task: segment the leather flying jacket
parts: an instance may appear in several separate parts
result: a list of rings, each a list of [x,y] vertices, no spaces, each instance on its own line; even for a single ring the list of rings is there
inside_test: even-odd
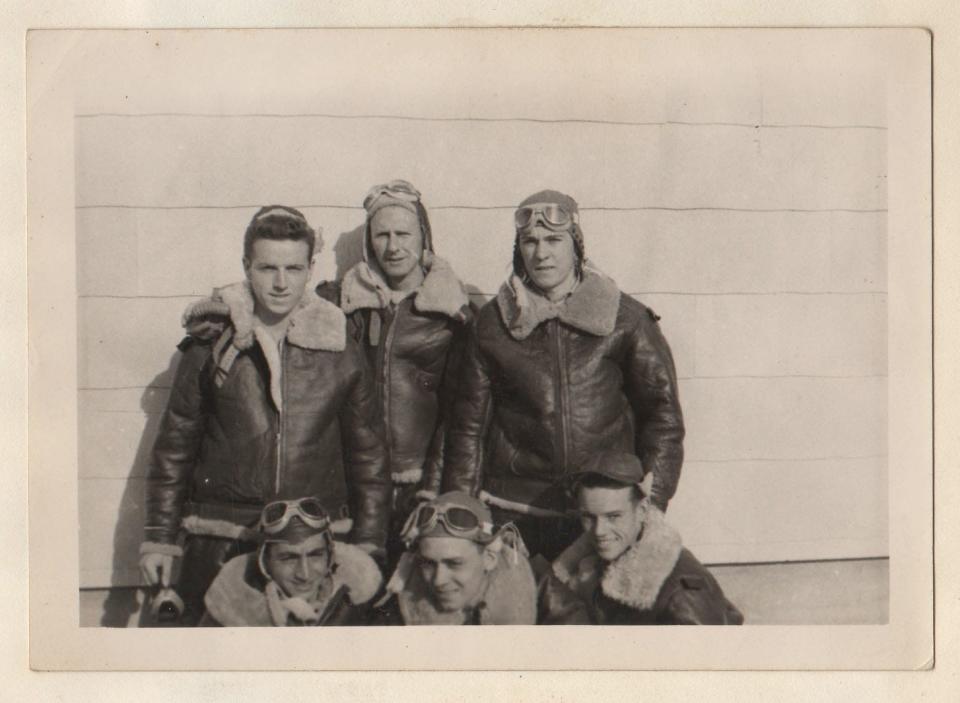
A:
[[[180,345],[183,352],[156,442],[148,477],[146,539],[151,543],[172,544],[182,523],[191,532],[233,537],[232,528],[254,524],[265,502],[315,495],[334,519],[352,517],[351,542],[385,544],[391,486],[377,414],[374,387],[359,347],[347,335],[343,312],[309,290],[293,314],[284,340],[278,345],[254,322],[252,293],[245,282],[221,289],[213,300],[201,301],[184,315],[195,333]]]
[[[448,432],[443,490],[484,491],[487,501],[505,508],[538,508],[561,513],[570,508],[562,480],[583,465],[594,452],[611,449],[637,453],[647,473],[653,472],[652,501],[663,510],[676,490],[683,458],[684,427],[673,360],[653,312],[620,291],[612,280],[588,266],[580,283],[565,301],[556,305],[540,299],[514,276],[479,313],[468,338],[454,412]]]
[[[592,624],[612,625],[739,625],[743,623],[743,615],[726,597],[713,575],[683,546],[678,532],[666,522],[662,513],[652,506],[647,508],[641,533],[637,541],[613,562],[605,564],[593,551],[581,559],[582,544],[575,543],[554,562],[552,575],[548,577],[566,585],[585,602]]]
[[[426,276],[418,289],[394,305],[389,302],[389,293],[382,279],[366,261],[361,261],[347,272],[341,285],[327,281],[316,288],[319,295],[341,306],[348,317],[348,332],[362,347],[372,370],[388,448],[388,464],[394,484],[413,484],[436,493],[442,474],[445,427],[457,378],[457,371],[466,335],[467,323],[474,315],[464,288],[447,262],[429,252],[424,253]]]

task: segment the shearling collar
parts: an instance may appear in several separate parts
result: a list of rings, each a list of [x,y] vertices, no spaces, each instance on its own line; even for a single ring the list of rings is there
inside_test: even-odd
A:
[[[446,261],[430,252],[424,252],[425,277],[419,288],[413,292],[413,306],[417,311],[440,313],[457,320],[465,319],[464,310],[469,301],[466,291],[450,265]],[[361,261],[350,269],[344,277],[341,289],[341,306],[347,315],[362,308],[382,309],[389,303],[388,287],[380,274],[365,261]]]
[[[520,341],[526,339],[540,324],[553,317],[581,331],[598,336],[606,336],[614,331],[620,300],[620,292],[615,282],[594,268],[587,266],[584,270],[582,280],[570,295],[561,303],[541,305],[537,303],[545,298],[522,283],[515,274],[502,285],[496,297],[501,316],[511,336]]]
[[[480,607],[480,625],[534,625],[536,620],[536,584],[528,559],[509,549],[503,549],[499,554],[497,567],[490,572],[489,582],[483,600],[485,607]],[[406,625],[463,625],[463,611],[448,613],[437,610],[429,596],[429,591],[418,569],[413,569],[410,579],[403,590],[397,595],[400,612]],[[517,562],[513,562],[513,554],[517,555]]]
[[[208,590],[204,599],[207,609],[212,617],[222,626],[270,626],[274,624],[265,590],[253,586],[246,577],[249,569],[256,569],[257,553],[253,552],[235,557],[223,566]],[[381,575],[376,563],[364,552],[353,545],[337,542],[335,546],[335,567],[331,587],[327,589],[328,599],[342,587],[347,588],[349,601],[356,606],[365,603],[372,598],[380,587]],[[323,602],[321,609],[327,604]]]
[[[313,350],[339,352],[346,348],[346,321],[343,312],[335,305],[321,298],[311,289],[306,289],[297,309],[292,312],[286,335],[286,341],[298,347]],[[252,347],[255,339],[254,297],[248,282],[244,281],[216,289],[212,298],[222,300],[229,308],[229,316],[234,329],[233,345],[242,350]]]
[[[590,597],[598,584],[606,596],[627,606],[641,610],[652,608],[666,579],[673,571],[682,550],[682,542],[678,531],[666,522],[663,513],[651,505],[647,505],[641,538],[623,554],[605,567],[599,557],[593,554],[582,559],[567,583],[581,596]],[[555,562],[554,571],[562,580],[561,571]]]

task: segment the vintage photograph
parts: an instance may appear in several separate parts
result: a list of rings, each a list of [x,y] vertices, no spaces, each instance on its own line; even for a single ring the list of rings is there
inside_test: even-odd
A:
[[[616,78],[601,63],[605,83],[593,92],[573,61],[555,56],[591,33],[527,32],[524,41],[543,43],[544,73],[506,76],[510,63],[492,56],[504,35],[471,33],[462,53],[447,56],[473,80],[457,81],[454,66],[424,71],[431,34],[342,32],[322,39],[392,49],[389,69],[310,62],[315,70],[296,92],[237,81],[186,100],[162,77],[169,60],[155,62],[159,95],[128,110],[86,109],[75,121],[79,376],[82,625],[503,624],[640,624],[883,623],[887,621],[886,282],[887,147],[884,70],[847,52],[836,61],[811,48],[831,43],[830,36],[716,34],[680,75],[671,61],[648,62],[644,41],[623,41]],[[175,53],[179,38],[159,33],[156,51]],[[154,42],[143,32],[123,40]]]
[[[76,330],[77,625],[82,629],[174,628],[345,626],[351,637],[390,637],[382,626],[488,625],[553,626],[560,637],[587,638],[593,626],[694,625],[719,638],[718,626],[886,626],[892,622],[893,543],[908,530],[891,487],[891,329],[905,285],[892,282],[890,193],[892,106],[909,37],[869,30],[346,30],[81,32],[59,59],[80,66],[71,89]],[[930,484],[930,466],[897,464],[898,480]]]

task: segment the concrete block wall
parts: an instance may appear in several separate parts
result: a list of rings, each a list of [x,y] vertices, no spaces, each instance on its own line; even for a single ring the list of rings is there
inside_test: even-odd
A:
[[[75,126],[79,374],[80,586],[134,585],[148,455],[176,365],[182,308],[214,287],[241,278],[241,233],[257,206],[272,203],[293,204],[324,232],[315,278],[335,277],[356,260],[362,196],[371,184],[402,176],[417,184],[431,213],[437,246],[481,302],[494,293],[509,271],[513,206],[528,194],[546,186],[568,191],[581,203],[588,256],[626,290],[656,310],[677,362],[688,432],[686,465],[669,515],[702,561],[721,563],[872,557],[887,555],[886,370],[886,148],[883,39],[862,34],[724,32],[357,31],[333,32],[124,33],[101,45],[94,36],[77,46],[73,58],[87,63],[90,80],[78,86]],[[310,45],[284,63],[275,57],[303,41]]]

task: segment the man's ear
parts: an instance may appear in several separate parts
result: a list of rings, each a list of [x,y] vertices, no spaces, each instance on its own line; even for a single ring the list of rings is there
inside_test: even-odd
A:
[[[250,261],[245,255],[242,259],[242,265],[245,272],[245,273],[249,274],[250,265]]]
[[[483,566],[485,571],[489,572],[496,568],[499,556],[498,551],[490,546],[484,547],[483,556]]]

